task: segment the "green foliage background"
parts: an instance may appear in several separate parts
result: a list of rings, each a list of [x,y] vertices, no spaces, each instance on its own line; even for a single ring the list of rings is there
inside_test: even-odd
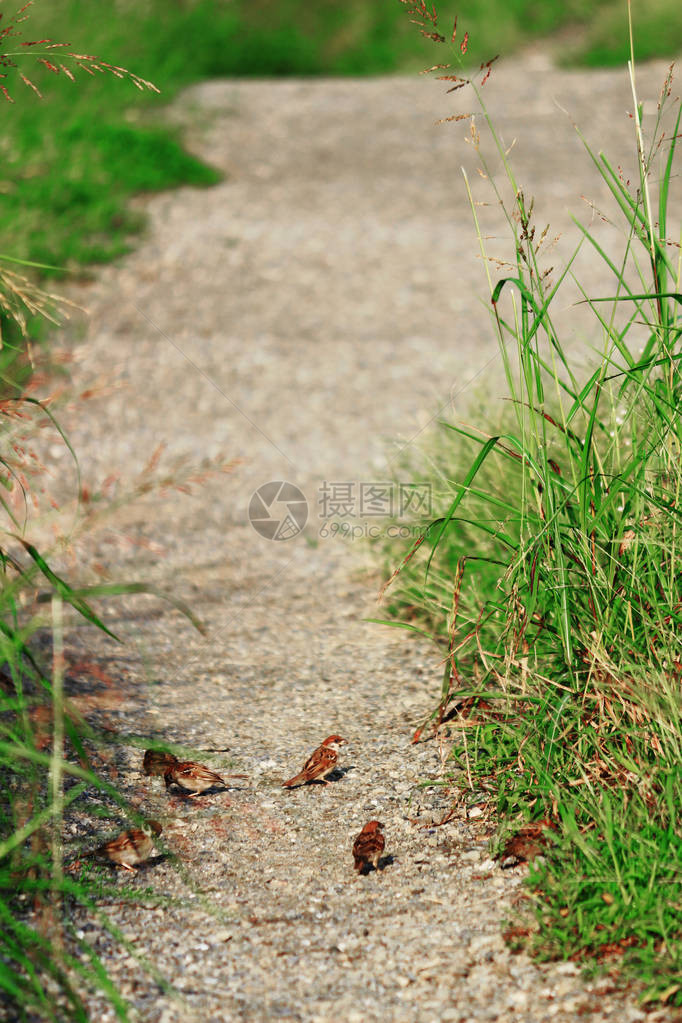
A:
[[[45,96],[41,102],[11,71],[4,82],[16,103],[4,102],[0,152],[0,251],[15,257],[71,268],[108,260],[125,252],[144,220],[125,205],[129,195],[184,184],[211,185],[220,175],[184,151],[172,129],[159,123],[159,110],[181,88],[200,79],[225,76],[250,76],[370,74],[417,70],[433,62],[432,44],[411,24],[408,9],[397,0],[316,0],[316,4],[282,0],[37,0],[20,27],[24,40],[51,38],[125,67],[156,83],[162,95],[138,91],[130,82],[80,73],[75,83],[37,66],[30,51],[24,51],[19,65]],[[621,63],[627,59],[627,20],[624,0],[456,0],[439,5],[443,33],[449,35],[456,14],[459,39],[469,32],[469,56],[474,63],[500,53],[507,56],[541,39],[557,60],[591,65]],[[671,56],[682,50],[682,6],[675,0],[634,0],[636,46],[640,57]],[[0,0],[4,24],[20,5],[18,0]]]

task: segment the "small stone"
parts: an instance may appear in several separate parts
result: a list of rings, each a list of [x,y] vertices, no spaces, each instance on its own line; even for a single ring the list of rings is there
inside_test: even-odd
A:
[[[556,973],[564,975],[576,975],[580,972],[580,968],[576,963],[568,961],[555,964],[553,968]]]

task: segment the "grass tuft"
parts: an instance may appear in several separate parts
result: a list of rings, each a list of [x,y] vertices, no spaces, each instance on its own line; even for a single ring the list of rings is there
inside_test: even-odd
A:
[[[682,1005],[680,900],[682,835],[677,812],[682,796],[682,648],[682,561],[680,553],[682,470],[682,376],[678,349],[682,331],[680,224],[670,224],[670,196],[676,176],[682,109],[672,90],[672,69],[662,86],[655,113],[645,126],[637,92],[632,27],[629,69],[634,108],[635,178],[630,182],[584,140],[586,153],[613,199],[612,224],[620,218],[622,251],[607,250],[594,232],[578,223],[576,249],[562,270],[553,270],[545,253],[549,229],[540,230],[492,124],[491,138],[506,175],[506,190],[498,184],[475,135],[482,169],[506,215],[516,260],[490,288],[492,321],[499,343],[510,397],[495,428],[447,424],[430,454],[434,482],[448,498],[442,516],[429,526],[417,557],[401,557],[393,577],[393,613],[426,624],[443,651],[444,681],[430,721],[437,728],[447,716],[457,733],[452,753],[452,776],[476,801],[484,798],[499,816],[498,854],[536,860],[529,877],[536,924],[522,928],[525,944],[539,956],[568,958],[636,980],[645,999]],[[573,287],[587,315],[597,364],[585,365],[565,339],[565,326],[555,312]],[[610,274],[611,286],[599,293],[573,273],[579,248],[587,246]],[[481,256],[490,267],[483,234],[479,228]],[[480,87],[469,79],[484,114]]]

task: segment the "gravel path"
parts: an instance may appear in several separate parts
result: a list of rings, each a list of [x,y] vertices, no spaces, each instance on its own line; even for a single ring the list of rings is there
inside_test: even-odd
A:
[[[153,864],[131,883],[186,899],[161,910],[120,903],[109,908],[124,934],[177,986],[181,999],[160,991],[127,952],[115,951],[94,920],[81,920],[143,1021],[453,1021],[638,1020],[645,1015],[604,980],[587,985],[572,963],[536,965],[504,947],[500,921],[514,919],[524,868],[502,871],[487,858],[488,822],[457,817],[444,828],[433,828],[456,794],[419,788],[421,779],[438,777],[447,749],[434,742],[410,746],[414,726],[431,707],[441,677],[436,651],[397,632],[367,624],[379,583],[344,542],[320,538],[318,498],[323,483],[385,481],[388,451],[419,436],[443,406],[460,415],[475,388],[498,389],[498,348],[484,308],[485,280],[460,169],[465,164],[484,198],[465,124],[433,125],[456,109],[441,83],[402,77],[358,81],[215,82],[190,90],[172,110],[194,148],[226,173],[224,184],[207,191],[182,190],[148,200],[151,229],[135,253],[75,293],[93,313],[87,338],[74,339],[76,384],[102,390],[66,422],[91,491],[113,471],[133,479],[162,442],[168,459],[242,458],[241,466],[183,496],[170,489],[120,511],[89,554],[120,576],[154,580],[190,602],[210,630],[203,639],[174,611],[145,596],[110,603],[106,621],[129,642],[123,649],[75,626],[67,638],[72,659],[93,658],[121,687],[89,686],[90,699],[122,735],[144,734],[230,753],[206,755],[207,762],[247,773],[241,789],[186,802],[139,775],[140,751],[124,744],[117,759],[118,780],[144,812],[163,820],[168,846],[182,856],[192,881],[189,888],[167,862]],[[513,149],[517,177],[556,233],[570,230],[570,212],[584,213],[581,194],[605,198],[560,103],[617,164],[629,160],[629,87],[625,73],[559,73],[533,58],[499,66],[486,89],[494,120]],[[286,479],[303,489],[311,508],[304,534],[286,542],[265,541],[247,521],[249,497],[261,483]],[[331,784],[284,792],[279,785],[330,731],[348,738],[343,774]],[[351,840],[372,816],[384,821],[390,863],[362,879],[352,873]],[[642,72],[642,92],[656,99],[664,73],[660,66]],[[498,208],[480,208],[487,234],[497,231]],[[93,998],[92,1018],[108,1022],[114,1014]],[[509,258],[504,235],[490,250]]]

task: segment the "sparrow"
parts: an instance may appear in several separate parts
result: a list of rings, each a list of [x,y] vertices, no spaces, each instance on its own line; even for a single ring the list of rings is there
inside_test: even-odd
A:
[[[145,751],[143,762],[143,773],[148,776],[156,775],[163,776],[166,770],[179,762],[173,754],[164,751],[151,749]]]
[[[538,856],[543,854],[551,844],[550,833],[556,831],[556,824],[548,818],[543,818],[542,820],[533,822],[522,828],[506,841],[505,845],[494,858],[501,861],[501,867],[505,869],[523,862],[529,862]]]
[[[382,833],[383,824],[373,819],[365,825],[353,844],[354,867],[359,873],[363,874],[368,872],[370,865],[377,869],[381,855],[385,846],[385,839]]]
[[[220,786],[224,788],[228,788],[227,784],[221,776],[203,765],[192,761],[178,761],[168,766],[163,772],[166,790],[173,784],[190,793],[190,798],[198,796],[203,792],[215,786]]]
[[[291,788],[319,780],[329,784],[325,779],[336,767],[338,759],[336,749],[347,741],[338,735],[331,735],[313,752],[306,762],[301,772],[282,784],[284,788]]]
[[[140,864],[150,858],[154,851],[153,837],[160,834],[163,830],[161,825],[156,820],[150,820],[145,823],[142,828],[136,828],[124,832],[116,838],[100,846],[87,855],[109,860],[111,863],[119,865],[130,872],[135,872],[135,865]]]

